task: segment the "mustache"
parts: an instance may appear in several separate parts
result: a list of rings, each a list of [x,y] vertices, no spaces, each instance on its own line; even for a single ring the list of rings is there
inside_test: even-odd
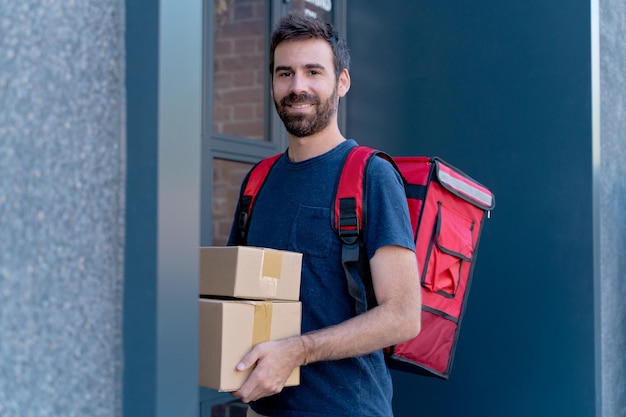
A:
[[[298,94],[294,93],[290,93],[290,94],[284,97],[279,101],[282,106],[304,103],[320,104],[320,99],[316,95],[305,93]]]

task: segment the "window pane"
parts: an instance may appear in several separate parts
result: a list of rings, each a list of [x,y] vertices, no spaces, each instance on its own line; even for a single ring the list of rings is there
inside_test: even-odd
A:
[[[212,221],[213,227],[213,245],[221,246],[226,244],[229,236],[234,214],[239,196],[240,186],[246,174],[251,168],[253,164],[241,162],[236,162],[220,159],[214,159],[214,168]]]
[[[260,140],[264,138],[265,94],[264,84],[267,78],[265,62],[266,26],[266,6],[264,0],[215,0],[215,20],[213,117],[213,132]]]
[[[211,417],[246,417],[248,406],[239,401],[230,402],[213,406],[211,412]]]
[[[333,2],[330,0],[291,0],[291,10],[298,10],[302,11],[307,15],[319,18],[327,22],[333,22],[332,15]]]

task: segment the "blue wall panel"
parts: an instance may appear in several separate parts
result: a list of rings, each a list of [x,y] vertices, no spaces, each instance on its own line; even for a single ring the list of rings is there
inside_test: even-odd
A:
[[[348,12],[348,41],[352,51],[352,88],[348,96],[348,136],[395,154],[437,155],[465,171],[495,192],[497,205],[492,218],[487,221],[480,246],[474,280],[451,378],[448,382],[395,372],[395,408],[398,416],[471,416],[593,416],[595,408],[593,261],[592,219],[590,9],[588,2],[530,1],[522,2],[451,1],[385,2],[385,7],[367,2],[350,2]]]
[[[202,85],[202,2],[195,0],[158,1],[132,0],[127,2],[127,35],[128,156],[125,271],[124,330],[125,355],[124,384],[124,415],[133,417],[198,416],[197,363],[197,302],[199,229],[201,95]]]
[[[157,277],[157,188],[158,106],[158,26],[159,12],[158,2],[143,0],[126,0],[126,34],[127,142],[126,231],[124,307],[124,416],[148,417],[156,415],[156,384],[157,374],[156,363],[157,345],[156,341]]]

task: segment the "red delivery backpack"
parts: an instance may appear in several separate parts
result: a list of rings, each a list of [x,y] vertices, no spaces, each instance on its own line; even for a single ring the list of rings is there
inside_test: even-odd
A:
[[[351,296],[355,299],[357,313],[376,305],[370,276],[367,272],[359,274],[366,282],[359,283],[353,277],[354,267],[361,271],[369,271],[366,257],[361,250],[361,232],[366,222],[364,187],[367,164],[374,157],[382,157],[391,163],[402,176],[416,245],[416,258],[420,275],[422,300],[421,331],[415,338],[384,349],[386,361],[390,368],[445,379],[449,377],[461,323],[469,293],[479,240],[484,220],[495,206],[495,196],[485,187],[437,157],[393,157],[372,148],[357,146],[351,150],[345,161],[336,188],[334,205],[331,210],[332,223],[342,242],[342,260]],[[242,191],[239,216],[240,242],[245,243],[254,201],[273,165],[282,154],[261,160],[252,170]]]

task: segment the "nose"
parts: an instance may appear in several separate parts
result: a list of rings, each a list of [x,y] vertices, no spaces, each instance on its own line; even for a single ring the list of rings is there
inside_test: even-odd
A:
[[[291,76],[290,93],[293,93],[298,94],[305,93],[307,90],[307,86],[305,81],[305,77],[298,73],[296,73]]]

